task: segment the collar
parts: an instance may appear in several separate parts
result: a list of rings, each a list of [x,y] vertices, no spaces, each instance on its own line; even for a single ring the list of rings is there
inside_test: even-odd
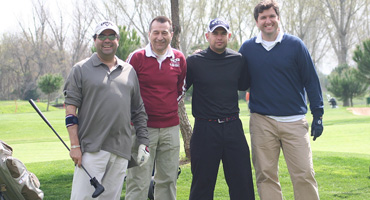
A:
[[[223,57],[227,54],[228,48],[224,49],[226,50],[220,54],[219,54],[215,52],[209,47],[207,49],[208,52],[211,52],[209,53],[217,57]]]
[[[152,57],[157,58],[157,57],[152,50],[150,43],[147,45],[146,45],[145,49],[145,53],[146,57]],[[175,56],[173,51],[171,47],[169,47],[165,55],[165,57],[170,57],[175,58]]]
[[[280,29],[279,33],[277,37],[274,42],[275,43],[281,43],[283,38],[284,33],[283,30]],[[262,41],[262,34],[260,31],[259,34],[258,34],[255,42],[258,43],[262,43],[263,39]]]
[[[93,66],[97,67],[104,64],[100,59],[97,54],[96,51],[91,57]],[[123,68],[124,64],[124,61],[120,59],[115,55],[115,58],[117,62],[117,65],[115,66]]]

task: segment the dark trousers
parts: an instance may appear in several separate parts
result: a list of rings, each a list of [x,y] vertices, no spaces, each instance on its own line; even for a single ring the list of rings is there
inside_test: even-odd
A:
[[[191,154],[191,169],[193,176],[189,200],[213,200],[214,192],[220,161],[222,160],[225,178],[229,188],[230,200],[255,200],[254,192],[249,149],[243,130],[242,124],[239,118],[225,123],[211,122],[205,120],[195,119],[194,129],[190,144]]]

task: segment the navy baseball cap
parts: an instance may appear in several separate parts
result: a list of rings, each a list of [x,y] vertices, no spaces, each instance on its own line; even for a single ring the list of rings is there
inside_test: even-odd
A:
[[[228,23],[224,20],[219,18],[214,18],[216,19],[211,20],[208,27],[208,32],[213,32],[216,28],[220,27],[224,28],[227,32],[230,32],[230,28]]]

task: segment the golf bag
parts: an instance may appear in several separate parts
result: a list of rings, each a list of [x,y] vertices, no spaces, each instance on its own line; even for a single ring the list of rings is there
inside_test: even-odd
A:
[[[333,97],[329,99],[329,102],[332,108],[337,108],[337,102],[335,98]]]
[[[19,160],[13,157],[12,156],[12,148],[4,142],[0,140],[0,200],[42,200],[44,196],[43,191],[39,189],[40,183],[37,177],[32,173],[28,171],[23,163]]]

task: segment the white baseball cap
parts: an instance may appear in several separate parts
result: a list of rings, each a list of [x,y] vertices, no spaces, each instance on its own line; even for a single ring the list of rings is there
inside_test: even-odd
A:
[[[113,30],[119,37],[119,29],[113,22],[109,21],[105,20],[107,21],[103,21],[99,23],[98,24],[95,29],[95,34],[98,35],[105,30],[109,29]]]

